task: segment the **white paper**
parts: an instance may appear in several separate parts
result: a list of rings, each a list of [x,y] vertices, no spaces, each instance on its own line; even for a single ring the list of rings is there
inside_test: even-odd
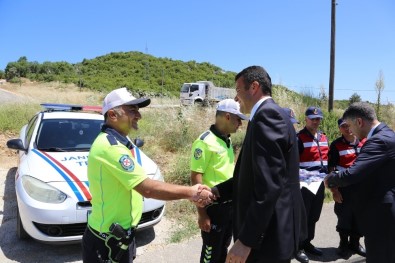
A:
[[[328,174],[322,173],[318,171],[308,171],[304,169],[299,169],[300,188],[304,187],[310,191],[314,194],[316,194],[322,182],[326,176]]]

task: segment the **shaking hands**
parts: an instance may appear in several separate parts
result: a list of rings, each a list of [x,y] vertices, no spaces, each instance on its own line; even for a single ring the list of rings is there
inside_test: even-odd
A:
[[[191,187],[193,189],[194,193],[190,200],[197,206],[200,207],[204,207],[212,203],[216,199],[215,195],[211,192],[211,190],[208,186],[200,184],[196,184]]]

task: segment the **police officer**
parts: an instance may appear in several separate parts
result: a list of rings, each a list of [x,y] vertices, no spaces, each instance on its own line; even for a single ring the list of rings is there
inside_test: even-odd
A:
[[[360,231],[356,223],[352,199],[352,195],[355,190],[355,186],[346,186],[348,187],[335,188],[331,188],[332,194],[335,201],[334,211],[337,216],[338,220],[336,228],[340,237],[340,241],[338,249],[338,254],[344,258],[348,257],[348,249],[362,256],[366,256],[366,250],[360,245],[359,240],[361,236]],[[339,131],[341,132],[342,136],[338,138],[331,143],[329,153],[328,168],[329,172],[337,170],[338,171],[344,171],[353,164],[362,146],[366,139],[360,140],[353,135],[349,128],[349,126],[343,119],[339,119],[338,122]]]
[[[139,109],[150,105],[150,99],[146,98],[137,99],[125,88],[120,88],[109,93],[104,100],[102,110],[105,122],[100,133],[92,145],[88,159],[88,178],[92,200],[92,212],[88,218],[88,224],[83,237],[83,262],[87,263],[100,262],[117,262],[128,263],[133,262],[135,244],[134,233],[142,214],[143,204],[143,197],[165,200],[188,199],[202,205],[206,205],[211,202],[209,188],[199,185],[190,187],[170,184],[150,179],[132,155],[131,150],[135,146],[129,141],[128,134],[133,129],[138,129],[138,121],[142,118]]]
[[[193,144],[191,154],[191,180],[193,184],[202,184],[212,187],[232,177],[234,169],[234,155],[233,148],[230,137],[230,133],[235,133],[241,125],[241,119],[245,120],[248,118],[240,112],[238,103],[232,99],[226,99],[218,103],[216,110],[215,124],[211,125],[210,129],[199,136]],[[231,220],[232,216],[231,201],[220,203],[215,203],[203,208],[198,208],[198,223],[201,230],[201,234],[203,241],[200,263],[219,262],[225,262],[227,253],[227,249],[230,244],[232,235],[232,224]]]
[[[300,168],[310,171],[317,171],[327,173],[328,157],[328,152],[329,150],[327,138],[325,134],[318,130],[320,123],[323,118],[323,114],[320,108],[311,106],[305,111],[305,118],[306,124],[304,128],[297,133],[300,158]],[[325,189],[324,183],[321,184],[316,194],[304,187],[301,188],[302,195],[306,211],[307,218],[308,236],[306,240],[300,244],[300,250],[295,257],[299,261],[305,263],[309,262],[308,256],[304,253],[305,251],[316,256],[320,256],[323,254],[322,250],[315,247],[311,242],[314,238],[315,234],[315,228],[320,216],[323,204]]]

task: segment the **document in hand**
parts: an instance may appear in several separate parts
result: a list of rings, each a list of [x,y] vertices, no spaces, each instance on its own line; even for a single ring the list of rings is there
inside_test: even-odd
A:
[[[326,176],[328,174],[322,173],[316,170],[314,171],[308,171],[304,169],[299,169],[300,187],[300,188],[304,187],[306,188],[314,194],[316,194],[322,182]]]

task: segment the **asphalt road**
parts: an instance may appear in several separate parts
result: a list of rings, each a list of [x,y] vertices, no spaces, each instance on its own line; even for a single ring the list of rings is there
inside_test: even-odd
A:
[[[16,201],[14,179],[16,168],[1,168],[8,166],[4,164],[0,164],[0,233],[0,262],[27,262],[31,263],[36,262],[82,262],[81,257],[81,249],[80,244],[70,245],[52,245],[44,244],[31,240],[22,241],[17,238],[16,233]],[[200,253],[201,241],[200,237],[196,236],[191,237],[188,241],[176,244],[167,244],[167,238],[168,232],[171,227],[169,221],[165,219],[152,229],[148,229],[137,233],[137,254],[136,263],[166,263],[170,262],[175,263],[198,262]],[[366,262],[361,256],[354,255],[347,260],[339,258],[336,254],[336,249],[339,239],[335,230],[336,218],[333,212],[333,203],[329,203],[324,205],[320,220],[317,225],[316,236],[312,243],[318,247],[322,248],[324,252],[324,257],[311,257],[310,263],[319,262]],[[298,261],[292,260],[293,263]]]
[[[365,262],[365,258],[358,255],[353,255],[346,259],[339,258],[336,252],[336,249],[338,245],[339,239],[338,235],[335,229],[336,222],[337,220],[333,210],[334,203],[324,204],[321,216],[316,228],[316,238],[311,242],[316,246],[322,249],[324,253],[323,257],[310,256],[310,263],[321,262],[351,262],[358,263]],[[166,263],[170,262],[174,263],[199,262],[201,241],[198,236],[180,244],[172,244],[147,251],[143,254],[138,256],[135,262],[138,263]],[[291,263],[297,263],[297,260],[293,259]],[[363,240],[361,240],[361,244],[363,244]]]
[[[21,101],[24,99],[18,95],[3,89],[2,90],[0,85],[0,102],[1,104],[9,102]]]

